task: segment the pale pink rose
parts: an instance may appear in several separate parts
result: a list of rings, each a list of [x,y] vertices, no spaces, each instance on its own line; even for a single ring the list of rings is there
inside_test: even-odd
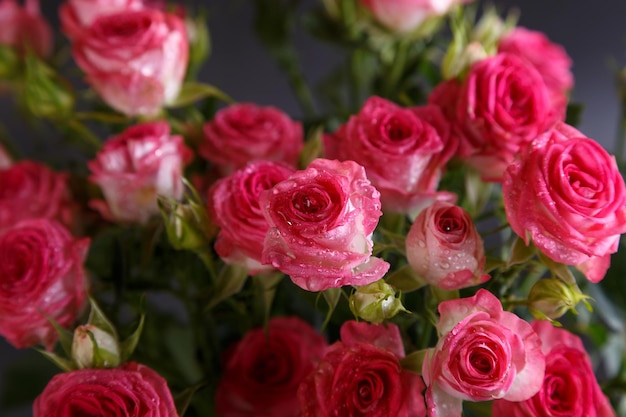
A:
[[[10,166],[0,170],[0,231],[12,226],[21,220],[39,218],[55,219],[68,226],[71,222],[71,198],[67,183],[67,174],[55,172],[38,162],[25,160],[17,162]]]
[[[100,16],[74,40],[72,51],[77,64],[86,73],[87,81],[100,95],[106,103],[115,109],[129,116],[155,116],[163,105],[173,102],[177,97],[181,87],[187,67],[189,51],[185,25],[179,17],[153,9],[144,9],[139,11],[129,10]]]
[[[67,327],[73,324],[85,306],[87,282],[83,267],[89,244],[89,239],[76,239],[59,223],[46,219],[35,219],[20,222],[0,234],[0,334],[17,349],[42,344],[50,351],[57,339],[57,333],[48,318],[52,318],[62,326]]]
[[[295,167],[298,161],[299,155],[304,145],[302,124],[293,120],[286,114],[277,108],[260,106],[249,103],[238,103],[225,108],[217,112],[213,119],[204,125],[204,140],[197,150],[203,158],[218,165],[221,172],[226,175],[236,169],[243,168],[249,161],[266,160],[284,162]]]
[[[498,298],[481,288],[473,297],[444,301],[439,304],[440,317],[437,327],[440,337],[436,346],[429,351],[423,364],[422,375],[427,386],[426,399],[430,417],[462,417],[462,401],[489,401],[495,399],[505,399],[511,401],[524,401],[536,394],[542,386],[546,361],[541,350],[541,341],[530,324],[510,312],[504,311]]]
[[[33,417],[90,416],[125,417],[129,416],[156,417],[178,417],[174,401],[166,380],[149,367],[133,362],[128,362],[117,368],[101,369],[84,369],[60,373],[54,376],[46,386],[44,390],[35,400],[33,406]]]
[[[218,254],[226,263],[240,265],[249,269],[252,274],[274,269],[271,265],[265,265],[261,263],[263,247],[263,243],[269,227],[259,203],[261,193],[272,188],[276,184],[286,179],[294,172],[293,168],[276,162],[266,161],[252,162],[247,166],[218,181],[210,188],[208,196],[208,206],[211,219],[220,229],[215,245],[215,249]]]
[[[542,349],[546,357],[546,370],[541,390],[532,398],[519,402],[514,402],[503,400],[495,400],[493,407],[493,417],[615,417],[616,413],[611,407],[609,400],[602,392],[592,368],[590,359],[580,339],[566,330],[554,327],[549,321],[535,321],[531,325],[542,340]]]
[[[99,17],[104,15],[127,11],[138,10],[144,8],[143,0],[67,0],[61,6],[59,10],[59,15],[64,33],[71,39],[77,37]]]
[[[0,0],[0,45],[6,45],[17,48],[20,53],[25,53],[28,49],[42,59],[51,55],[53,48],[53,33],[48,23],[40,13],[39,0],[25,0],[23,8],[16,0]]]
[[[527,244],[531,242],[545,254],[556,262],[578,266],[592,282],[598,282],[603,278],[610,262],[610,254],[617,251],[620,235],[626,231],[626,188],[615,161],[598,143],[566,124],[562,124],[533,141],[505,171],[503,185],[503,197],[507,218],[512,228]]]
[[[298,415],[299,407],[297,394],[299,385],[314,369],[317,363],[323,356],[327,347],[324,337],[319,334],[307,323],[296,317],[275,317],[270,320],[266,328],[257,328],[250,331],[228,351],[224,363],[224,367],[215,396],[215,412],[222,417],[256,417],[260,416],[283,417],[293,417]]]
[[[316,159],[304,170],[297,171],[287,179],[261,195],[261,206],[270,227],[265,239],[262,260],[290,276],[295,284],[309,291],[317,291],[349,285],[366,285],[379,279],[389,270],[389,264],[381,259],[372,256],[372,235],[381,214],[380,194],[370,183],[365,174],[363,167],[352,161],[341,162],[336,160]]]
[[[160,213],[157,203],[157,195],[178,199],[182,197],[184,189],[182,181],[183,167],[191,151],[185,147],[181,136],[171,136],[169,125],[165,122],[152,122],[133,126],[118,135],[108,139],[94,160],[89,161],[87,165],[91,171],[90,181],[100,186],[104,195],[104,201],[96,200],[91,202],[92,207],[96,208],[107,220],[145,224],[153,215]]]
[[[347,123],[341,126],[337,132],[324,138],[325,157],[330,159],[353,160],[364,167],[371,182],[381,194],[384,211],[411,213],[416,212],[438,199],[453,202],[457,199],[454,193],[436,190],[446,164],[455,152],[454,144],[450,139],[449,125],[438,107],[430,106],[403,108],[385,99],[378,97],[371,97],[366,101],[357,115],[351,116]]]
[[[429,18],[445,14],[455,5],[471,2],[473,0],[359,0],[361,4],[370,10],[376,20],[384,26],[393,31],[400,32],[409,32],[419,28],[422,23]]]
[[[0,146],[0,169],[5,169],[9,167],[13,163],[12,158],[8,151],[1,145]]]
[[[550,93],[538,71],[519,57],[504,52],[474,63],[462,84],[457,105],[457,120],[464,134],[462,138],[467,143],[461,146],[472,150],[467,162],[480,172],[484,180],[501,182],[504,171],[521,147],[552,127],[562,115],[562,111],[556,108],[551,99]]]
[[[448,290],[458,289],[476,285],[486,281],[491,277],[483,272],[486,259],[482,240],[476,229],[470,214],[460,207],[453,204],[442,202],[436,202],[418,214],[406,237],[406,251],[408,260],[413,270],[429,284]]]
[[[404,417],[425,417],[426,413],[423,392],[425,387],[420,375],[401,369],[400,360],[406,355],[398,327],[394,324],[374,325],[363,322],[346,321],[340,329],[341,341],[332,344],[326,354],[319,363],[316,370],[301,384],[298,394],[301,407],[300,417],[358,416],[385,417],[391,416]]]

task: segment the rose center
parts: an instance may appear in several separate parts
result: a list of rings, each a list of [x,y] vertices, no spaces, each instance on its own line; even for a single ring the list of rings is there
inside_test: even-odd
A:
[[[404,117],[395,116],[390,119],[384,126],[384,131],[385,135],[389,140],[393,142],[397,142],[405,140],[413,135],[413,130],[411,126],[408,122]]]
[[[491,355],[487,354],[487,352],[479,350],[470,354],[470,362],[474,369],[480,373],[486,375],[491,373],[495,367],[495,358]]]

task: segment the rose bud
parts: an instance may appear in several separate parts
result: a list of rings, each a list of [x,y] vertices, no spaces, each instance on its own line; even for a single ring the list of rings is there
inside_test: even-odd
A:
[[[451,290],[469,287],[482,283],[491,277],[483,272],[486,259],[482,240],[475,227],[470,214],[458,206],[443,202],[436,202],[419,213],[409,231],[406,240],[406,251],[409,264],[420,277],[430,284],[446,290]]]
[[[381,215],[379,193],[368,181],[363,167],[352,161],[342,162],[316,158],[305,170],[297,171],[289,177],[261,195],[260,206],[269,225],[263,248],[262,261],[273,266],[289,276],[295,284],[308,291],[322,291],[328,288],[336,288],[346,285],[366,285],[381,278],[389,268],[389,264],[381,259],[372,256],[373,243],[372,236]]]
[[[72,52],[78,66],[86,73],[87,81],[100,95],[107,104],[116,110],[129,116],[156,116],[162,106],[173,102],[177,97],[181,87],[188,63],[188,43],[184,22],[177,16],[152,9],[144,9],[136,11],[127,10],[98,17],[74,42]]]
[[[576,284],[569,284],[559,279],[553,278],[545,278],[536,282],[531,289],[528,298],[528,308],[533,317],[537,319],[544,320],[548,319],[553,320],[559,318],[569,311],[575,312],[575,308],[578,303],[582,301],[591,310],[591,306],[588,301],[591,297],[582,293]]]
[[[93,325],[87,324],[76,327],[74,331],[71,354],[72,358],[79,368],[113,368],[118,366],[120,362],[120,357],[119,344],[116,336],[109,333]]]
[[[354,293],[349,297],[349,305],[351,310],[354,315],[362,319],[375,324],[380,324],[385,320],[393,317],[401,311],[406,311],[400,299],[396,295],[395,290],[383,280],[380,280],[364,286],[358,287]]]
[[[15,0],[0,0],[0,45],[5,45],[15,48],[22,55],[27,52],[31,52],[40,58],[45,58],[51,55],[53,48],[53,36],[52,31],[49,25],[40,13],[39,0],[26,0],[22,9]]]
[[[142,0],[66,0],[59,9],[59,16],[61,21],[63,32],[71,39],[76,38],[100,16],[122,12],[138,10],[144,7]]]
[[[563,329],[556,328],[548,321],[535,321],[531,325],[542,341],[542,349],[546,359],[545,375],[541,389],[531,398],[521,401],[509,401],[502,399],[494,401],[492,411],[493,417],[524,417],[528,416],[543,417],[567,416],[586,417],[615,417],[616,415],[608,399],[603,393],[596,379],[591,362],[580,338]]]
[[[142,123],[131,127],[118,135],[108,139],[95,158],[87,163],[92,173],[89,180],[100,186],[104,195],[104,200],[95,200],[90,202],[91,206],[98,210],[107,220],[145,224],[152,216],[159,213],[157,202],[157,195],[178,199],[182,198],[184,189],[182,179],[183,166],[190,155],[190,150],[184,146],[182,136],[171,136],[169,126],[166,122]]]
[[[192,201],[181,203],[174,199],[161,196],[157,199],[164,221],[164,226],[170,243],[176,250],[198,250],[208,247],[209,243],[216,233],[216,229],[209,219],[205,207],[198,201]]]
[[[567,124],[559,124],[556,128],[535,139],[506,170],[502,186],[504,204],[507,218],[514,232],[528,245],[532,241],[535,246],[552,260],[567,265],[573,265],[580,269],[591,282],[598,282],[603,278],[610,264],[610,255],[617,251],[621,233],[626,233],[626,186],[615,161],[602,146]]]

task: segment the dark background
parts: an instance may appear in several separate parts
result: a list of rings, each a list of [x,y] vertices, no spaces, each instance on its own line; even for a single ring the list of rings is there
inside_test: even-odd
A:
[[[551,40],[564,46],[574,62],[575,86],[571,100],[585,105],[580,130],[610,150],[614,148],[618,116],[618,99],[615,87],[615,72],[611,67],[618,68],[626,63],[626,2],[622,0],[575,1],[567,0],[495,0],[491,2],[503,8],[518,7],[521,12],[520,25],[545,32]],[[251,27],[252,14],[249,0],[205,0],[180,2],[187,4],[202,4],[209,12],[209,24],[213,45],[212,55],[204,67],[200,79],[205,82],[216,85],[236,100],[276,106],[297,117],[301,113],[285,80],[253,35]],[[296,40],[307,78],[314,83],[338,61],[339,55],[337,50],[313,40],[300,29]],[[37,366],[47,366],[32,350],[16,351],[0,339],[0,389],[28,383],[40,391],[47,381],[16,379],[7,369],[16,362],[30,362]],[[0,100],[0,120],[8,129],[12,137],[27,141],[28,130],[22,127],[23,121],[13,112],[10,98],[3,96]],[[57,9],[62,0],[42,0],[45,16],[58,28]],[[30,406],[19,409],[4,410],[0,404],[0,417],[26,417],[31,415]],[[303,8],[317,4],[316,0],[302,0]]]

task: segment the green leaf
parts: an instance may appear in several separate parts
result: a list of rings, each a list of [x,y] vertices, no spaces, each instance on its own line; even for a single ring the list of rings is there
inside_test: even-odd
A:
[[[423,287],[428,284],[421,278],[417,275],[411,266],[408,264],[392,272],[385,277],[386,283],[398,290],[405,292],[411,292]]]
[[[104,331],[117,338],[117,332],[114,325],[112,323],[106,316],[99,307],[94,299],[90,297],[89,300],[91,309],[90,314],[88,319],[88,323]]]
[[[300,155],[299,163],[299,167],[302,169],[306,168],[313,160],[320,157],[323,153],[323,141],[322,143],[324,127],[320,125],[312,128],[308,135],[305,146],[303,150]]]
[[[227,265],[222,270],[216,279],[214,291],[206,307],[210,309],[214,307],[222,301],[233,295],[239,293],[243,287],[248,277],[248,269],[233,265]]]
[[[487,257],[486,260],[484,269],[485,273],[489,273],[498,268],[501,267],[505,266],[506,264],[505,262],[497,258],[491,257]]]
[[[67,356],[71,356],[72,351],[73,337],[73,333],[62,326],[54,319],[51,317],[46,315],[47,320],[52,324],[56,331],[58,336],[60,345]]]
[[[328,305],[329,309],[324,322],[322,328],[325,329],[329,322],[335,310],[343,292],[341,288],[328,288],[321,293],[326,301]]]
[[[131,335],[126,338],[120,345],[120,353],[121,363],[126,362],[130,357],[134,351],[140,339],[143,329],[145,322],[145,313],[142,312],[137,326]]]
[[[186,82],[182,87],[177,99],[166,107],[175,108],[188,106],[200,100],[208,98],[215,98],[228,103],[234,103],[233,99],[216,87],[211,85],[197,82]]]
[[[584,105],[581,103],[569,103],[567,107],[566,116],[566,123],[570,125],[575,127],[579,125],[581,120],[584,109]]]
[[[62,371],[67,372],[77,369],[73,362],[74,361],[69,360],[58,355],[52,352],[49,352],[42,349],[34,348],[39,352],[47,359],[61,369]]]
[[[475,216],[481,213],[489,200],[493,189],[493,183],[488,183],[482,180],[480,174],[476,171],[468,169],[465,174],[465,186],[466,194],[464,204],[465,208],[474,216]]]
[[[256,299],[259,312],[258,312],[264,319],[264,323],[268,323],[273,300],[276,293],[277,286],[285,275],[279,272],[273,272],[275,273],[259,274],[252,277],[258,292]]]
[[[527,246],[521,238],[517,237],[513,245],[510,256],[507,262],[506,266],[509,267],[516,265],[523,264],[530,260],[536,253],[536,248],[532,243]]]
[[[192,399],[196,392],[208,386],[207,382],[202,382],[186,389],[174,396],[174,401],[178,416],[183,417],[186,411],[190,404]]]
[[[422,375],[422,366],[425,359],[427,355],[432,349],[429,348],[412,352],[400,360],[400,363],[403,369]]]
[[[558,278],[567,283],[576,285],[576,281],[574,276],[568,266],[554,261],[542,253],[538,251],[540,261],[547,267],[554,276]]]
[[[433,299],[437,305],[443,301],[446,301],[455,299],[460,298],[460,294],[459,290],[444,290],[435,286],[430,286],[431,294]]]

